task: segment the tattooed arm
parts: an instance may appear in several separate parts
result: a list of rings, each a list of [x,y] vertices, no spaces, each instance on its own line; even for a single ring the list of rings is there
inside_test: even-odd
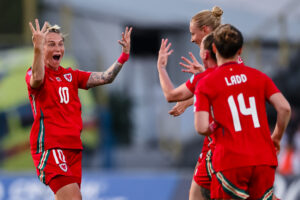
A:
[[[87,87],[90,88],[100,85],[112,83],[115,78],[121,69],[122,68],[122,64],[116,61],[114,64],[104,72],[92,72],[89,78],[87,83]]]
[[[122,33],[122,39],[118,41],[121,46],[122,44],[122,53],[119,59],[115,62],[104,72],[92,72],[87,82],[87,88],[91,88],[100,85],[112,83],[115,78],[121,69],[123,65],[127,60],[129,56],[130,50],[130,38],[132,30],[132,27],[128,28],[129,27],[126,27],[125,32]]]

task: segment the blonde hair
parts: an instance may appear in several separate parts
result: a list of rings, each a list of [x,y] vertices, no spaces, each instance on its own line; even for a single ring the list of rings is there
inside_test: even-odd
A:
[[[221,17],[223,13],[223,11],[220,7],[216,6],[214,6],[211,11],[209,10],[204,10],[199,12],[195,15],[192,17],[191,22],[193,22],[196,24],[198,28],[200,28],[205,25],[210,27],[213,31],[214,30],[221,24]]]
[[[66,35],[64,35],[61,31],[61,27],[55,24],[56,25],[51,25],[49,23],[47,29],[49,33],[53,32],[51,33],[58,33],[62,38],[64,42],[64,40]]]

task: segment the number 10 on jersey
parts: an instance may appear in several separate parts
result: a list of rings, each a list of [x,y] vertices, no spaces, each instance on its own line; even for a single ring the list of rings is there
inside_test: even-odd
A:
[[[249,101],[250,107],[246,109],[244,97],[242,93],[240,93],[237,97],[239,108],[241,114],[246,116],[251,114],[254,127],[256,128],[260,127],[259,119],[258,118],[256,106],[255,99],[254,97],[249,97]],[[234,128],[236,132],[241,131],[242,129],[240,121],[238,109],[235,103],[233,95],[230,95],[227,100],[229,105],[233,120]]]
[[[68,104],[69,102],[69,92],[68,87],[59,87],[59,93],[60,99],[60,103],[63,103]]]

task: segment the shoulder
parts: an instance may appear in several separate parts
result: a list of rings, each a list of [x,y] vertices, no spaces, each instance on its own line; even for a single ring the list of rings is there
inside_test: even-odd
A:
[[[254,67],[243,64],[238,65],[244,70],[246,70],[253,73],[263,74],[264,73]]]
[[[208,69],[205,71],[201,73],[195,74],[194,80],[196,81],[194,82],[197,82],[201,80],[211,74],[215,69],[216,68],[211,68],[213,69]]]
[[[76,70],[74,70],[70,67],[65,67],[67,68],[61,67],[62,71],[62,72],[67,73],[71,73],[75,71]]]
[[[207,75],[202,77],[202,78],[198,80],[196,87],[196,89],[198,92],[201,91],[203,92],[207,90],[207,87],[208,89],[211,85],[211,79],[212,81],[211,77],[212,73],[208,74]]]
[[[209,72],[207,69],[206,71],[199,73],[195,74],[195,80],[198,80],[206,76]]]
[[[221,75],[223,74],[221,73],[223,73],[221,68],[217,67],[212,69],[211,69],[208,71],[206,71],[206,74],[202,77],[201,82],[209,82],[215,80],[215,77]]]
[[[270,79],[270,77],[268,75],[261,71],[255,68],[249,66],[245,66],[244,64],[244,67],[247,71],[249,74],[255,75],[255,79],[257,80],[261,80]]]
[[[79,69],[74,69],[70,67],[66,67],[68,68],[62,68],[64,69],[64,73],[71,73],[75,74],[86,73],[90,73],[90,72]]]
[[[29,75],[29,78],[32,74],[32,67],[29,67],[26,72],[26,75],[24,76],[28,77]]]

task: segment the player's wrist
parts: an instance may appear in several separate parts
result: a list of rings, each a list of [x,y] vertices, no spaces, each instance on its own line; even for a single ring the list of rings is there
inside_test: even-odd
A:
[[[129,53],[122,52],[120,56],[117,61],[121,64],[124,64],[129,58]]]
[[[34,52],[37,53],[42,53],[44,48],[43,49],[43,45],[38,44],[34,44]]]
[[[165,65],[158,63],[157,67],[159,71],[160,70],[166,70],[166,65]]]
[[[281,138],[278,134],[274,133],[271,135],[271,139],[276,142],[279,142],[280,144]]]

